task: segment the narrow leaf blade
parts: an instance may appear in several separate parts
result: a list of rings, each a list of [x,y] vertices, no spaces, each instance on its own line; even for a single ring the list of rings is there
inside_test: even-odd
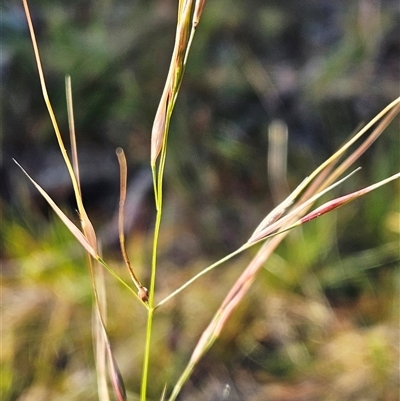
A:
[[[36,183],[19,163],[15,160],[13,161],[20,167],[23,172],[33,184],[59,217],[66,226],[74,236],[78,240],[88,253],[96,259],[100,258],[99,257],[92,246],[89,243],[85,236],[55,203],[51,198],[43,189],[40,185]]]

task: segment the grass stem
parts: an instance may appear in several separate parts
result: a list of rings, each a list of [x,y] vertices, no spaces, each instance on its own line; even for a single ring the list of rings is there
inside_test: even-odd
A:
[[[153,242],[150,283],[148,304],[149,308],[148,310],[146,334],[145,345],[145,349],[143,361],[143,366],[140,399],[142,401],[146,401],[149,370],[150,353],[152,332],[154,313],[155,285],[157,266],[157,257],[158,243],[161,223],[162,215],[162,202],[163,198],[162,183],[162,178],[163,166],[165,162],[165,152],[163,152],[160,161],[159,169],[157,173],[156,166],[152,167],[153,182],[155,195],[156,212],[156,217]]]

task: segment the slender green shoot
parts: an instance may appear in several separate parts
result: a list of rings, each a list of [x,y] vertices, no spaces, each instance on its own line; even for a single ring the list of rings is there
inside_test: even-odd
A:
[[[146,334],[141,387],[140,400],[145,401],[147,392],[152,331],[154,314],[155,286],[157,267],[157,258],[158,242],[162,218],[163,198],[163,181],[167,151],[167,141],[172,114],[182,81],[188,55],[191,45],[195,29],[198,25],[205,1],[179,0],[178,9],[178,18],[174,49],[171,60],[170,67],[164,89],[157,111],[154,122],[152,131],[151,148],[151,166],[155,199],[156,211],[156,217],[153,242],[151,274],[149,291],[147,327]],[[192,28],[190,35],[190,27]]]

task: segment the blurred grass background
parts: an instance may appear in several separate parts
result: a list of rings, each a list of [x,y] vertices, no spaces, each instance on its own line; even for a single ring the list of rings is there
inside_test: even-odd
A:
[[[195,39],[172,123],[166,175],[166,205],[160,242],[159,295],[160,299],[202,268],[240,246],[274,204],[267,177],[268,127],[278,119],[287,125],[289,137],[287,181],[291,190],[358,127],[399,94],[400,16],[397,1],[238,1],[208,1]],[[358,400],[399,400],[399,184],[395,182],[292,233],[265,266],[247,299],[231,319],[222,336],[203,361],[182,393],[181,400],[220,400],[229,393],[227,400]],[[1,391],[4,400],[96,400],[96,388],[91,336],[91,288],[84,253],[12,163],[14,156],[72,217],[76,213],[71,189],[42,99],[22,5],[5,0],[1,6],[2,31],[1,220],[1,294],[2,300]],[[143,282],[147,282],[154,212],[149,163],[151,126],[169,66],[175,30],[176,1],[169,0],[147,1],[40,1],[30,2],[51,100],[65,135],[68,129],[63,75],[71,74],[84,199],[103,243],[105,259],[127,279],[118,249],[115,216],[118,200],[118,167],[114,151],[119,145],[125,149],[131,165],[127,217],[129,254]],[[160,310],[156,324],[150,396],[157,400],[165,383],[173,384],[197,339],[232,284],[251,257],[251,251],[205,277]],[[110,277],[106,276],[111,341],[131,399],[138,399],[145,316],[133,298]],[[358,163],[364,169],[336,191],[337,196],[389,176],[400,168],[398,119]]]

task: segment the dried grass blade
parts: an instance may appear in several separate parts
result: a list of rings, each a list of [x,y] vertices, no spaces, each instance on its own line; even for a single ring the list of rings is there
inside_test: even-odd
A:
[[[303,224],[312,220],[326,213],[336,209],[356,199],[361,196],[366,194],[393,180],[400,178],[400,172],[389,177],[374,184],[354,192],[335,199],[325,203],[303,217],[299,220],[298,225]]]
[[[84,233],[93,249],[96,250],[97,244],[95,232],[84,208],[80,192],[78,181],[64,145],[58,125],[51,103],[49,99],[39,52],[27,0],[22,0],[23,2],[25,12],[30,33],[40,80],[43,96],[56,136],[63,158],[71,179],[78,208]]]
[[[367,139],[362,142],[359,147],[350,154],[332,174],[329,180],[330,181],[334,180],[355,162],[378,138],[392,121],[400,111],[400,103],[395,101],[396,102],[392,102],[393,106],[388,110],[387,114],[381,117],[381,120],[377,126],[372,132]],[[380,120],[376,120],[377,123]],[[397,101],[400,99],[398,97]]]
[[[26,16],[31,38],[40,81],[43,97],[53,126],[60,149],[72,181],[73,186],[76,198],[79,193],[79,189],[77,181],[70,161],[64,145],[58,125],[48,94],[47,90],[42,66],[41,61],[34,30],[32,22],[28,5],[27,0],[22,0]]]
[[[72,93],[71,80],[70,76],[66,76],[66,93],[67,103],[68,119],[70,134],[71,149],[73,162],[73,173],[71,177],[73,184],[76,179],[76,187],[75,196],[81,221],[82,228],[85,235],[92,247],[97,250],[97,240],[94,228],[87,214],[83,204],[80,184],[79,167],[75,132],[73,108]]]
[[[159,104],[157,110],[152,129],[151,138],[151,163],[154,167],[157,158],[160,152],[162,147],[163,139],[166,133],[166,114],[167,110],[168,100],[170,96],[170,86],[169,81],[172,79],[168,75],[166,84],[164,88],[162,96]]]
[[[322,164],[309,176],[280,204],[275,208],[266,216],[253,233],[248,242],[259,239],[262,231],[267,229],[271,224],[276,222],[291,205],[300,194],[322,171],[326,172],[324,176],[319,176],[315,183],[315,188],[310,188],[310,193],[318,192],[333,182],[360,157],[379,136],[399,112],[400,108],[400,97],[392,102],[379,113],[363,128],[352,138],[339,149],[335,154]],[[379,124],[365,141],[329,176],[329,178],[324,179],[325,175],[329,174],[327,168],[331,166],[354,142],[368,131],[377,122],[382,119]],[[318,182],[323,182],[322,187]],[[268,230],[269,233],[274,230]],[[312,203],[308,200],[308,204]]]
[[[313,196],[301,203],[297,206],[292,209],[287,215],[261,229],[257,229],[252,235],[247,242],[249,244],[257,242],[268,236],[283,226],[287,223],[287,221],[295,219],[300,213],[310,206],[317,200],[331,190],[342,183],[349,178],[358,171],[361,169],[359,167],[352,172],[333,184],[317,193]]]
[[[210,323],[204,331],[195,348],[191,356],[190,360],[176,384],[168,401],[175,401],[184,384],[188,379],[199,361],[212,345],[218,337],[225,323],[241,300],[245,295],[255,278],[257,272],[276,247],[283,239],[286,234],[286,232],[278,237],[273,238],[270,242],[264,244],[231,289]]]
[[[96,308],[97,315],[98,315],[97,319],[99,323],[100,330],[103,340],[105,347],[107,358],[109,370],[109,374],[112,386],[116,397],[118,401],[127,401],[125,386],[118,366],[114,356],[112,352],[111,346],[106,329],[98,308]]]
[[[277,206],[266,216],[255,230],[250,238],[247,242],[251,242],[253,238],[254,238],[262,231],[273,223],[276,222],[293,203],[295,200],[304,189],[307,178],[302,181],[290,195],[282,202]]]
[[[118,148],[116,151],[120,168],[120,191],[119,212],[118,216],[119,236],[120,246],[123,257],[126,265],[128,269],[132,280],[138,291],[138,295],[141,300],[145,303],[147,303],[149,298],[147,288],[143,286],[137,277],[133,269],[128,256],[125,245],[124,224],[124,208],[126,199],[127,177],[127,165],[125,155],[122,148]]]
[[[395,114],[397,114],[399,109],[400,101],[400,96],[388,105],[372,119],[359,131],[337,151],[329,158],[316,169],[307,179],[306,185],[312,182],[317,175],[321,172],[328,166],[341,157],[349,148],[371,128],[380,120],[384,117],[393,109],[396,109]],[[353,158],[352,162],[355,160]],[[356,156],[359,157],[360,155]]]
[[[89,263],[92,280],[92,286],[94,297],[96,327],[96,343],[100,344],[99,354],[102,350],[105,360],[106,358],[109,371],[109,376],[116,397],[118,401],[126,401],[126,392],[121,373],[112,352],[111,346],[106,328],[106,299],[104,278],[102,270],[96,269],[97,265],[93,265],[93,260],[89,257]],[[103,375],[102,382],[107,382],[104,370],[100,373]],[[101,394],[99,391],[100,400],[103,401]],[[104,363],[101,359],[99,363]],[[103,358],[101,354],[99,358]],[[103,365],[101,369],[105,369]]]
[[[96,269],[93,279],[93,284],[97,290],[98,298],[98,302],[93,303],[93,335],[95,342],[95,357],[96,363],[97,383],[99,400],[104,401],[110,401],[110,397],[107,384],[106,361],[106,343],[104,338],[101,319],[98,317],[102,315],[104,323],[106,318],[106,297],[105,290],[104,273],[103,269]]]
[[[55,203],[51,198],[30,176],[22,167],[18,162],[14,160],[14,161],[21,169],[28,178],[34,185],[59,217],[74,236],[81,244],[91,256],[97,260],[100,259],[95,249],[93,248],[84,235],[72,222],[65,214]]]
[[[80,179],[79,168],[76,139],[74,119],[72,91],[71,78],[68,74],[65,79],[66,93],[67,106],[68,118],[68,122],[70,134],[70,139],[72,156],[73,168],[74,172],[77,182],[80,196],[81,194]]]
[[[169,121],[171,117],[182,80],[185,67],[186,59],[189,49],[191,43],[189,42],[191,21],[191,14],[193,7],[193,0],[179,1],[178,14],[178,20],[174,48],[166,81],[161,99],[157,111],[153,125],[151,137],[151,166],[155,166],[158,157],[162,149],[165,145],[169,126]]]
[[[112,275],[115,278],[125,287],[130,291],[136,296],[137,295],[128,284],[123,281],[105,262],[98,254],[96,250],[92,247],[88,240],[85,236],[65,214],[55,203],[47,193],[36,183],[16,160],[14,161],[33,184],[52,208],[69,230],[73,235],[81,244],[84,248],[91,256],[105,267]]]

